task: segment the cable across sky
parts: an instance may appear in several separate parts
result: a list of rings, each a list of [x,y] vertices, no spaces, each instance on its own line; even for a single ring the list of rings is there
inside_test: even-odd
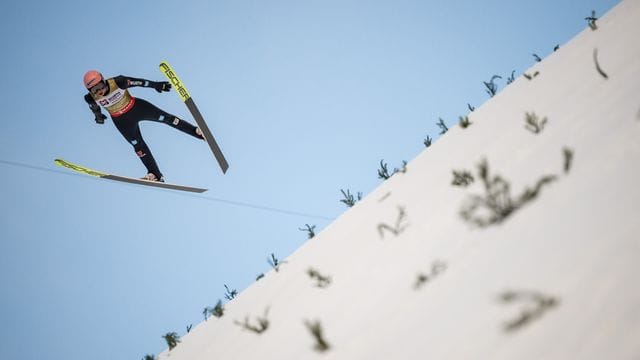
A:
[[[282,209],[269,206],[238,201],[200,195],[185,193],[174,191],[170,191],[173,195],[185,196],[208,201],[221,203],[241,207],[294,216],[297,216],[331,221],[335,219],[331,217],[321,215],[304,213],[304,212]],[[39,171],[78,177],[81,178],[91,180],[103,180],[98,178],[87,176],[81,174],[54,169],[19,162],[0,159],[0,164],[24,168]],[[151,190],[163,192],[168,191],[166,190],[154,188],[146,188],[146,190]],[[139,186],[137,185],[123,183],[124,185],[133,186]]]

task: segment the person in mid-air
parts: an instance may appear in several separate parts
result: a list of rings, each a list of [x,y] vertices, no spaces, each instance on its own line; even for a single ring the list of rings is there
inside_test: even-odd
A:
[[[204,141],[201,130],[188,122],[162,110],[145,100],[131,96],[127,89],[131,87],[147,87],[154,88],[158,93],[171,91],[171,84],[165,81],[157,82],[136,78],[121,76],[105,79],[99,71],[91,70],[84,75],[84,85],[89,92],[84,97],[95,117],[96,123],[103,124],[106,117],[102,112],[100,106],[104,107],[108,111],[115,126],[124,137],[133,147],[135,152],[147,169],[147,174],[141,179],[164,182],[163,176],[147,145],[142,137],[139,126],[139,121],[146,120],[163,123]]]

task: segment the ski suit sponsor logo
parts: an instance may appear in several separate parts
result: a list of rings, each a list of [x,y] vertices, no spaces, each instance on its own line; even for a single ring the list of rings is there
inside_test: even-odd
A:
[[[122,89],[117,86],[114,79],[108,79],[109,89],[114,89],[103,96],[94,97],[94,100],[99,104],[107,109],[112,116],[120,116],[130,110],[135,103],[135,98],[132,97],[126,89]]]
[[[98,100],[99,104],[105,107],[107,107],[113,105],[124,98],[125,94],[125,90],[121,89],[118,89],[113,92],[103,97]]]
[[[140,86],[147,83],[145,82],[147,81],[134,81],[128,80],[128,85],[131,86]]]

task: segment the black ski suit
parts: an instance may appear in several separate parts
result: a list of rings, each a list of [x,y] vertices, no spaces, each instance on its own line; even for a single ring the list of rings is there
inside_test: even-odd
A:
[[[102,124],[105,117],[102,113],[99,105],[103,106],[110,113],[113,123],[126,140],[131,144],[149,173],[153,173],[158,179],[162,179],[162,174],[150,150],[142,137],[139,126],[139,121],[146,120],[163,123],[202,140],[205,139],[196,133],[196,127],[190,123],[160,109],[146,100],[132,97],[127,89],[131,87],[148,87],[155,88],[158,92],[170,89],[169,83],[163,82],[155,82],[143,79],[133,78],[120,75],[106,80],[108,88],[104,96],[93,95],[89,92],[83,97],[94,114],[97,123]]]

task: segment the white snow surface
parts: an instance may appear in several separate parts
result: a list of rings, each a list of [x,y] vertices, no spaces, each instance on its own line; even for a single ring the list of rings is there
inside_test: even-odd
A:
[[[468,116],[472,124],[466,130],[456,125],[408,164],[405,173],[397,173],[292,254],[278,270],[269,273],[225,305],[224,317],[212,317],[193,328],[175,349],[163,351],[158,359],[186,360],[233,359],[640,359],[640,114],[640,0],[624,0],[597,22],[598,30],[588,28],[524,73],[538,75],[530,80],[521,76]],[[482,228],[469,225],[459,213],[471,195],[486,194],[477,170],[482,158],[488,161],[490,176],[499,175],[509,182],[513,199],[546,175],[556,175],[556,180],[542,187],[537,197],[497,224]],[[304,321],[319,321],[330,348],[322,353],[314,349],[316,342]],[[467,169],[475,176],[475,182],[467,188],[452,186],[453,170]],[[539,135],[525,129],[525,113],[533,113],[549,121]],[[259,335],[237,325],[247,319],[256,326],[258,316],[267,318],[270,326]],[[318,288],[306,272],[312,268],[333,280],[327,288]],[[509,332],[504,326],[520,317],[532,313],[530,320]],[[564,148],[574,151],[570,171],[564,172]],[[397,235],[383,228],[397,226],[401,208],[407,214]],[[499,300],[506,291],[517,295],[511,303]],[[596,48],[598,61],[608,80],[598,73],[593,57]],[[416,289],[420,274],[430,277]],[[541,306],[540,299],[552,302],[553,306]]]

